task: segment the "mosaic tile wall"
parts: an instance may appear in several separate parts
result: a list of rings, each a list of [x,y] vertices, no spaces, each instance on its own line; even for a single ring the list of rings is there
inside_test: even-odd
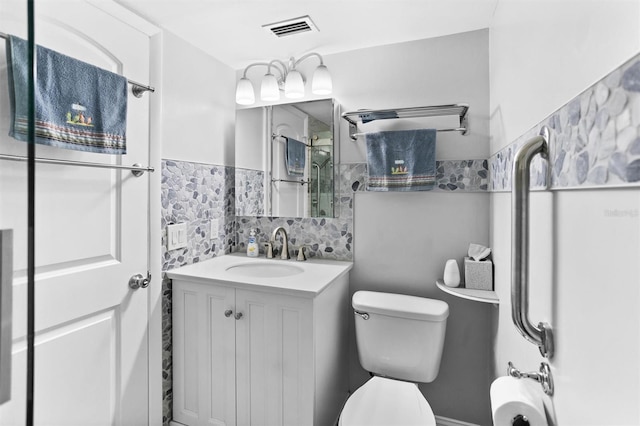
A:
[[[511,191],[511,172],[514,154],[530,138],[538,135],[542,125],[550,129],[549,163],[536,156],[532,162],[531,182],[533,188],[566,189],[604,187],[639,186],[640,179],[640,55],[638,55],[587,89],[508,146],[495,154],[489,159],[491,179],[490,191]],[[549,172],[550,178],[549,184],[546,177]]]
[[[179,161],[163,160],[161,167],[162,171],[161,184],[161,220],[163,271],[204,260],[229,253],[233,250],[235,242],[235,196],[234,171],[232,167],[219,166]],[[172,366],[171,289],[170,280],[163,280],[162,312],[163,346],[163,424],[167,425],[172,418]],[[172,223],[187,223],[188,244],[186,248],[168,251],[166,244],[166,225]],[[218,221],[218,229],[216,235],[210,235],[211,223],[212,218]]]
[[[261,253],[265,254],[263,244],[270,240],[272,231],[279,226],[284,226],[287,232],[290,245],[291,255],[298,250],[300,246],[304,246],[308,258],[319,258],[350,261],[353,259],[353,200],[354,192],[358,190],[364,190],[364,183],[366,167],[360,164],[337,165],[337,172],[340,177],[336,192],[334,203],[336,207],[336,218],[296,218],[278,217],[280,218],[242,216],[237,217],[237,246],[239,251],[246,251],[246,243],[250,229],[255,229]]]
[[[488,190],[489,179],[488,160],[458,160],[436,161],[436,175],[437,185],[434,191],[442,191],[449,192],[453,191],[460,192],[482,192]]]
[[[162,214],[161,218],[163,271],[231,252],[234,242],[235,195],[234,172],[232,167],[219,166],[179,161],[163,160],[162,165],[161,192]],[[166,251],[166,225],[172,223],[182,223],[187,222],[188,247],[182,249]],[[212,218],[218,221],[217,235],[210,235],[210,226]]]

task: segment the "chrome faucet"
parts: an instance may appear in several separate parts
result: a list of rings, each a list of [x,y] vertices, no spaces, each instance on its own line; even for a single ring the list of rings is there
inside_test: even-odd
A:
[[[280,227],[275,228],[271,236],[271,240],[272,246],[275,241],[278,233],[281,232],[282,248],[280,258],[283,259],[290,259],[288,248],[288,239],[286,231],[283,226],[278,226]]]

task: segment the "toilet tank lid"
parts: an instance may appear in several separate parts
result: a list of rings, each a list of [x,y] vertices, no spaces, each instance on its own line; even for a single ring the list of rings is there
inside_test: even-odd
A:
[[[444,301],[414,296],[391,293],[368,291],[357,291],[352,298],[352,305],[355,310],[364,312],[404,318],[433,321],[443,321],[448,317],[449,311],[448,304]]]

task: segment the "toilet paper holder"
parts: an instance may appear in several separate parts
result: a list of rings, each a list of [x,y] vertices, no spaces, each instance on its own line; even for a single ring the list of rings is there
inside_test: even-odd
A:
[[[554,385],[551,372],[550,367],[546,362],[542,362],[540,366],[539,372],[522,372],[514,366],[512,362],[508,361],[507,375],[518,379],[525,378],[532,379],[540,383],[546,395],[552,396],[554,392]]]

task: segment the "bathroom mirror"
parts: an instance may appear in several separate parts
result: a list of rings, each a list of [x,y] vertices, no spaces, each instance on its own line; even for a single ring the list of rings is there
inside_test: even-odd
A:
[[[334,217],[334,187],[335,175],[337,131],[334,126],[339,116],[337,103],[332,99],[319,100],[237,110],[235,135],[236,179],[236,216],[311,217]]]

